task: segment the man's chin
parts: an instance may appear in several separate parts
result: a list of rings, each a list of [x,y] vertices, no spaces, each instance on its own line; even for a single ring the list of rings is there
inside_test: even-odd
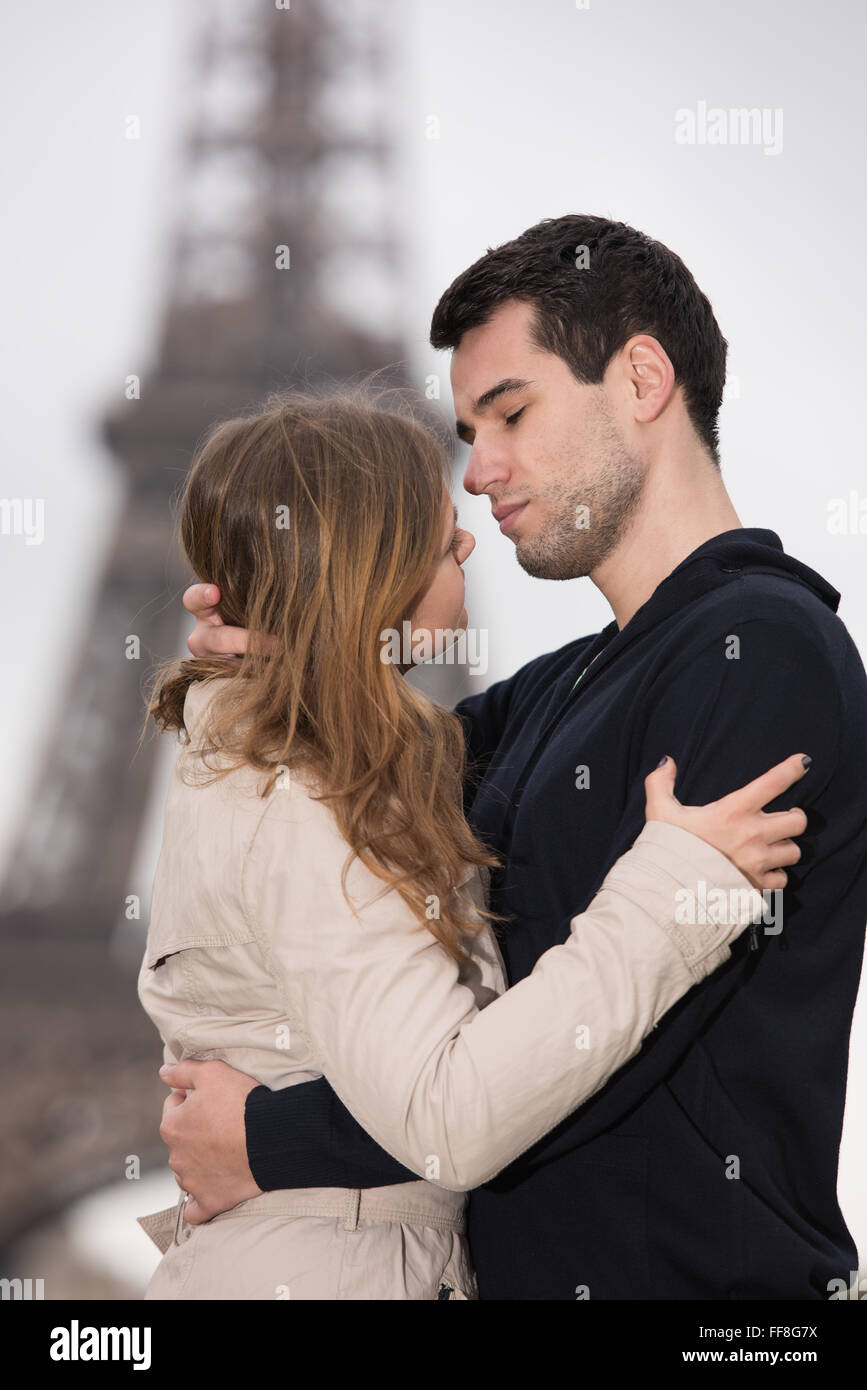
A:
[[[566,580],[583,576],[588,572],[575,556],[570,557],[541,551],[539,547],[531,541],[519,540],[516,545],[516,557],[521,568],[531,577],[550,580]]]

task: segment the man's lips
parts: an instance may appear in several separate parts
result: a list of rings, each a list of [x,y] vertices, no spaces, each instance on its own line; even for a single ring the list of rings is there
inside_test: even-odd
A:
[[[493,515],[500,524],[500,529],[502,533],[506,533],[511,527],[518,515],[528,503],[513,504],[493,509]]]

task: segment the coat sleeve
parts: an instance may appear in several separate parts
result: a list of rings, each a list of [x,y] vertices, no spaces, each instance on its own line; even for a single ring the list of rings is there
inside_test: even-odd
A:
[[[568,940],[541,956],[530,976],[480,1010],[456,963],[401,900],[355,859],[346,886],[358,909],[351,912],[340,889],[340,874],[348,849],[331,817],[319,809],[305,825],[273,820],[267,834],[257,836],[244,873],[246,908],[288,1015],[303,1032],[318,1066],[346,1107],[383,1148],[421,1177],[452,1190],[470,1190],[491,1178],[589,1097],[640,1048],[642,1040],[671,1006],[730,956],[729,944],[761,909],[761,897],[725,856],[683,829],[651,821],[613,867],[588,909],[571,920]],[[684,926],[677,923],[682,892],[698,882],[727,892],[733,908],[727,921]]]

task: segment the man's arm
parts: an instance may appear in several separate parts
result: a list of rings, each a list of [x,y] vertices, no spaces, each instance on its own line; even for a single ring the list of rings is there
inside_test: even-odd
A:
[[[324,1077],[272,1091],[262,1084],[247,1094],[244,1118],[247,1161],[258,1186],[263,1190],[291,1187],[325,1186],[369,1188],[418,1181],[419,1174],[404,1166],[363,1129]]]

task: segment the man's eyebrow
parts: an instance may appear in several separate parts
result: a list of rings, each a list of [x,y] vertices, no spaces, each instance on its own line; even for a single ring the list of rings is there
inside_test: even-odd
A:
[[[513,393],[534,384],[533,381],[511,378],[505,378],[480,395],[473,407],[473,412],[480,415],[497,399],[504,394]],[[469,431],[469,427],[459,419],[456,422],[456,433],[461,440],[465,440],[465,436]]]

